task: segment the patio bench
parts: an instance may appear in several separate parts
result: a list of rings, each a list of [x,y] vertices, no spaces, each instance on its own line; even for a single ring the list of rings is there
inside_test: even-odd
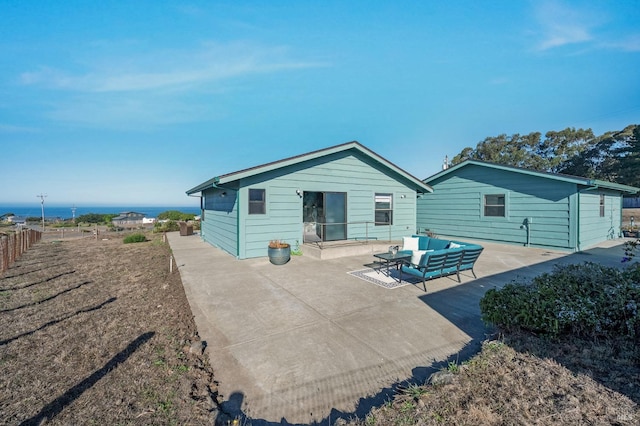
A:
[[[426,293],[426,281],[455,274],[460,283],[460,271],[470,270],[475,278],[477,277],[473,268],[483,250],[483,246],[457,241],[450,241],[433,238],[426,236],[414,236],[404,240],[404,250],[408,247],[413,249],[413,255],[411,261],[405,261],[400,268],[400,281],[403,274],[412,275],[422,279],[424,289]],[[415,238],[418,238],[416,250],[416,243]]]

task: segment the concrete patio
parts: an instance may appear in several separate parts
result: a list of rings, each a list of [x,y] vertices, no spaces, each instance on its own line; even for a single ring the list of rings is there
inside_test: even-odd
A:
[[[200,335],[207,343],[207,349],[226,413],[243,417],[252,424],[331,424],[340,417],[364,416],[370,408],[390,398],[399,384],[410,382],[420,384],[449,361],[461,361],[475,352],[488,332],[480,320],[479,300],[488,289],[501,286],[517,278],[528,278],[552,269],[554,264],[590,261],[620,266],[623,239],[610,241],[586,252],[573,254],[551,250],[478,242],[486,248],[476,265],[477,280],[467,271],[462,274],[462,284],[452,277],[429,281],[426,294],[420,284],[387,289],[352,276],[348,272],[364,268],[373,261],[371,254],[320,260],[307,256],[293,256],[290,262],[281,266],[271,265],[267,258],[239,260],[201,241],[200,235],[184,236],[169,232],[168,237]]]

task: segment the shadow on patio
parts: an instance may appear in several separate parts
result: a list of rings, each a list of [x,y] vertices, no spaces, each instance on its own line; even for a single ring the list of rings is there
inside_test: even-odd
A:
[[[394,397],[402,388],[412,384],[423,385],[433,373],[444,369],[451,363],[459,364],[475,355],[479,350],[483,341],[492,336],[493,330],[483,324],[480,318],[479,301],[488,289],[501,287],[514,280],[526,280],[545,272],[553,271],[554,265],[594,262],[609,266],[623,267],[621,261],[623,250],[621,245],[606,247],[598,247],[587,251],[554,258],[535,264],[482,276],[482,268],[476,273],[480,278],[474,280],[470,272],[463,273],[463,283],[459,284],[450,277],[441,278],[433,281],[451,280],[451,287],[447,281],[444,288],[417,296],[420,300],[442,316],[471,338],[470,342],[458,352],[450,355],[446,360],[422,365],[417,363],[410,376],[392,383],[381,389],[374,395],[360,398],[354,411],[346,412],[333,408],[328,416],[319,421],[308,423],[289,423],[285,417],[276,422],[255,418],[242,410],[243,395],[238,392],[223,405],[223,410],[228,414],[222,414],[218,420],[223,422],[230,418],[241,418],[241,424],[248,423],[254,425],[310,424],[321,425],[332,425],[339,419],[365,418],[373,408],[379,407]],[[630,393],[624,384],[608,388],[626,395],[638,402],[634,391]],[[319,388],[332,388],[332,382],[337,382],[334,378],[328,377],[317,384]],[[577,375],[586,371],[575,365],[566,365]],[[639,377],[636,365],[634,372],[630,371],[636,379]],[[526,350],[524,343],[515,350]],[[375,374],[374,370],[363,375]],[[547,356],[549,354],[538,354],[534,355]],[[600,382],[607,387],[607,382]],[[427,287],[429,291],[429,281]]]

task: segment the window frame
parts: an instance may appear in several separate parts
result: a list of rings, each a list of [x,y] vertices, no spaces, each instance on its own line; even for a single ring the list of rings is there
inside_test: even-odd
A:
[[[248,215],[266,215],[266,188],[248,188]],[[261,191],[262,196],[260,200],[252,200],[252,191]],[[256,206],[261,206],[260,211],[252,211],[252,207]]]
[[[393,193],[380,193],[376,192],[374,195],[374,226],[393,226]],[[389,208],[378,208],[378,197],[388,197]],[[379,222],[377,219],[378,214],[384,212],[388,213],[389,220],[386,222]]]
[[[508,192],[500,193],[488,192],[482,194],[482,217],[494,219],[504,219],[508,218],[508,211],[507,207],[508,203]],[[491,208],[502,207],[502,215],[487,214],[487,207]],[[503,204],[487,204],[487,197],[498,197],[498,202],[501,196],[503,200]]]

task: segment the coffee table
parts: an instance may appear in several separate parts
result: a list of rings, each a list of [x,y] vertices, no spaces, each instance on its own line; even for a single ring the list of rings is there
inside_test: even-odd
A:
[[[403,251],[402,250],[394,254],[389,252],[374,254],[373,256],[380,261],[376,261],[382,265],[378,270],[382,269],[386,264],[387,275],[390,276],[390,267],[394,265],[397,269],[402,263],[410,261],[412,256],[412,251],[408,250]]]

